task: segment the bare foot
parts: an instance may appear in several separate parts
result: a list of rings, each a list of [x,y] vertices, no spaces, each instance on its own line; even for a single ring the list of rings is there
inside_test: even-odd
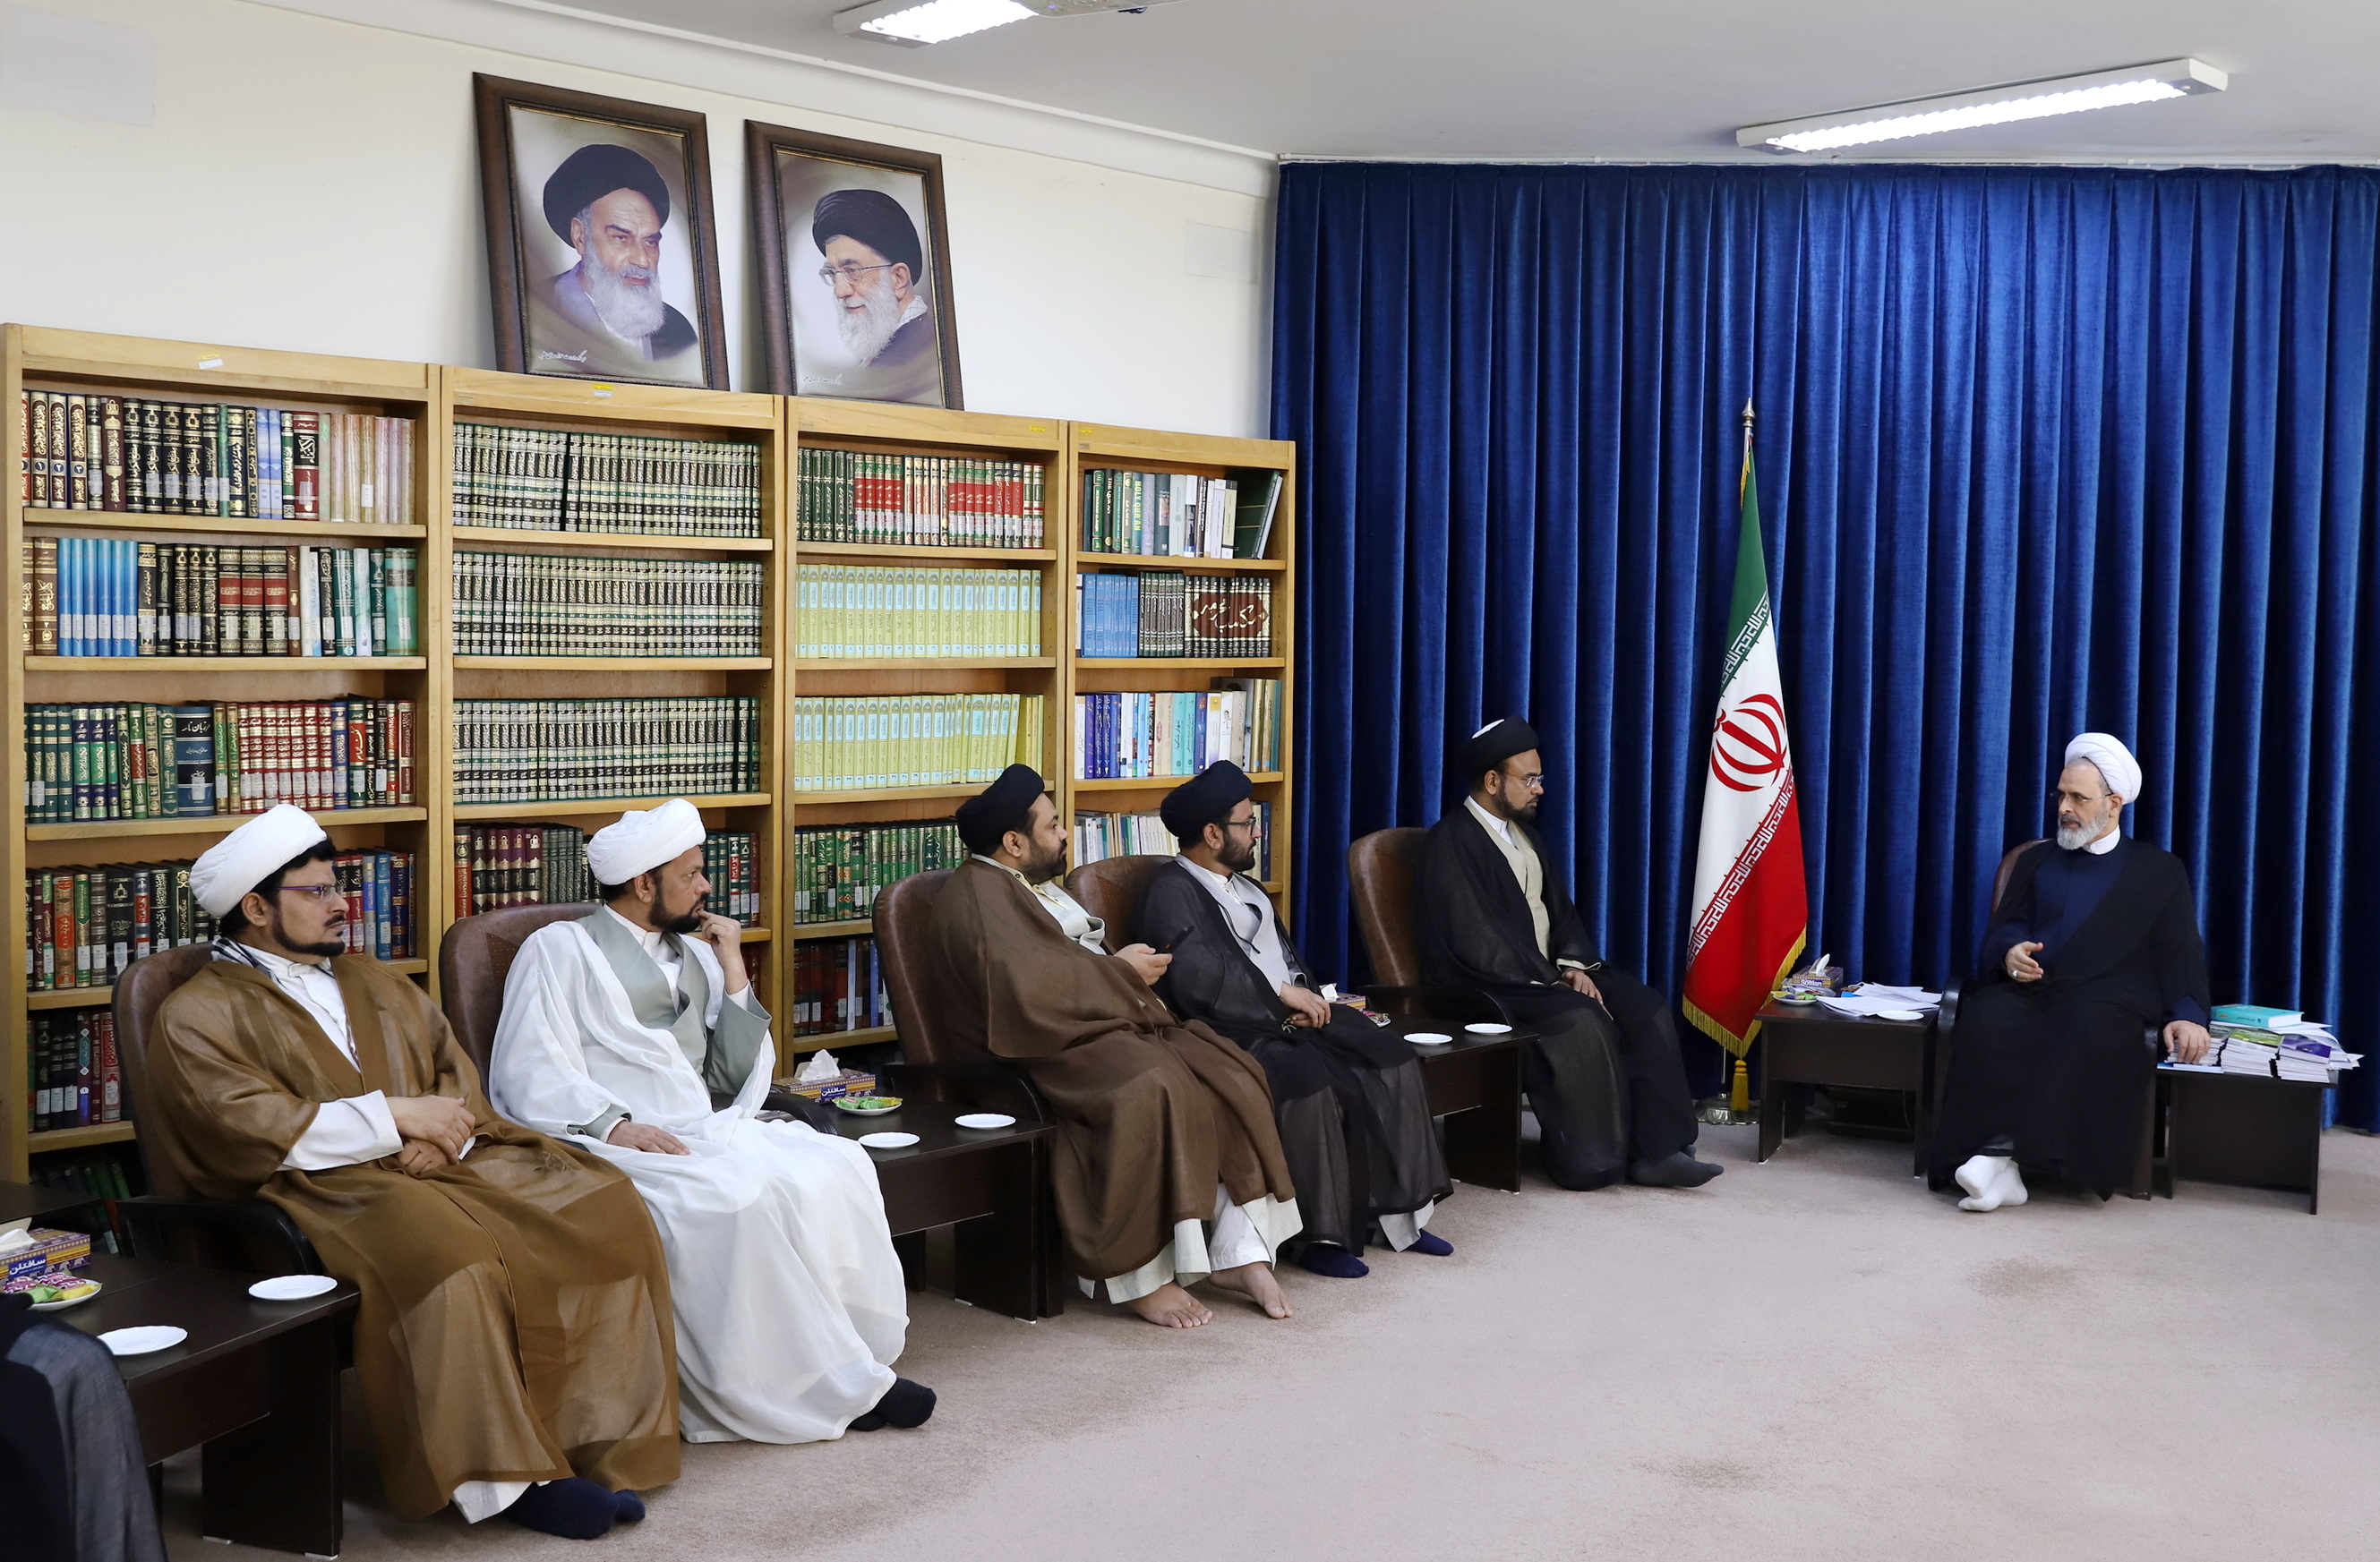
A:
[[[1193,1328],[1210,1322],[1214,1314],[1176,1283],[1169,1282],[1155,1290],[1125,1304],[1149,1323],[1171,1328]]]
[[[1257,1303],[1269,1317],[1279,1320],[1293,1317],[1293,1310],[1285,1294],[1279,1286],[1270,1266],[1263,1263],[1252,1263],[1213,1273],[1208,1278],[1214,1284],[1246,1296]]]

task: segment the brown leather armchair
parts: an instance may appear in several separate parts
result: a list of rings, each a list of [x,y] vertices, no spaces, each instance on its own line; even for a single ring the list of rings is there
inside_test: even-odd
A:
[[[2155,1184],[2155,1159],[2161,1133],[2159,1077],[2153,1074],[2148,1082],[2133,1168],[2124,1191],[2131,1198],[2150,1199]],[[1947,1084],[1961,999],[1961,983],[1946,984],[1936,1023],[1938,1052],[1936,1074],[1937,1095]],[[2004,854],[1996,874],[1987,927],[1997,922],[2015,865],[2022,854],[2045,843],[2046,838],[2037,838],[2013,846]],[[2162,1059],[2166,1052],[2161,1023],[2144,1026],[2143,1045],[2153,1061]],[[1938,1099],[1933,1116],[1938,1122]]]
[[[452,925],[441,939],[439,956],[441,1004],[460,1046],[479,1071],[484,1087],[492,1044],[501,1014],[504,985],[518,951],[529,936],[555,921],[583,917],[597,908],[590,902],[552,905],[536,904],[509,907],[464,918]]]
[[[932,869],[905,878],[885,888],[874,901],[872,918],[886,993],[902,1044],[903,1093],[1008,1112],[1038,1121],[1050,1121],[1042,1097],[1022,1070],[983,1049],[965,1046],[940,1022],[930,997],[934,902],[952,875],[949,869]]]
[[[1138,940],[1132,923],[1137,902],[1154,875],[1173,860],[1170,855],[1136,854],[1108,858],[1075,868],[1064,879],[1065,891],[1105,925],[1102,940],[1111,953]]]
[[[1423,981],[1414,909],[1415,879],[1427,829],[1406,827],[1377,831],[1355,840],[1347,851],[1351,896],[1376,980],[1362,988],[1367,1003],[1383,1011],[1410,1018],[1468,1022],[1510,1022],[1510,1017],[1494,996],[1478,990]]]
[[[141,1257],[202,1264],[269,1276],[324,1272],[311,1243],[284,1210],[261,1199],[227,1201],[204,1198],[190,1186],[152,1136],[136,1139],[149,1193],[116,1205],[135,1253]],[[128,1112],[134,1122],[148,1117],[152,1084],[147,1077],[146,1050],[163,1001],[212,960],[211,946],[200,942],[152,954],[134,962],[115,985],[112,1009]]]

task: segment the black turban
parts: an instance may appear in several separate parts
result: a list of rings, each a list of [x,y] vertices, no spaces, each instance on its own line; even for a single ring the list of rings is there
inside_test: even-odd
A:
[[[568,243],[572,220],[596,200],[620,188],[634,189],[650,200],[661,222],[666,224],[671,211],[671,197],[658,169],[649,159],[629,148],[601,142],[580,148],[563,162],[546,182],[542,198],[543,213],[552,230]]]
[[[814,209],[812,233],[814,242],[822,254],[829,241],[839,236],[850,237],[881,255],[886,262],[907,265],[913,286],[924,280],[923,249],[917,227],[905,208],[891,195],[868,188],[833,190],[820,199]]]
[[[1239,803],[1253,796],[1253,784],[1245,770],[1229,760],[1219,760],[1167,794],[1160,806],[1161,821],[1185,849],[1200,842],[1205,825],[1224,823]]]
[[[1519,717],[1496,720],[1453,747],[1450,758],[1451,775],[1467,790],[1475,788],[1482,774],[1499,768],[1508,757],[1540,747],[1538,733]]]
[[[1042,778],[1027,765],[1012,763],[992,784],[957,807],[955,820],[962,842],[970,851],[987,855],[997,853],[1007,831],[1027,831],[1033,803],[1047,791]]]

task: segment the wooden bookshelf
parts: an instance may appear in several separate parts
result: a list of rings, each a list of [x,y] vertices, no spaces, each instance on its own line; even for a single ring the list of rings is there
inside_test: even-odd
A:
[[[0,936],[9,951],[4,1005],[14,1016],[0,1062],[0,1177],[26,1180],[32,1154],[125,1142],[136,1134],[132,1122],[97,1123],[32,1134],[27,1097],[28,1014],[98,1009],[113,997],[106,987],[28,993],[28,875],[54,867],[97,866],[190,858],[252,815],[30,824],[23,817],[27,758],[22,734],[28,703],[157,703],[309,699],[354,695],[414,702],[417,793],[412,805],[327,811],[318,815],[341,849],[390,849],[415,854],[417,888],[409,972],[426,972],[438,924],[428,895],[443,867],[443,804],[431,779],[443,773],[443,671],[434,637],[444,571],[437,535],[445,457],[439,371],[430,366],[142,339],[10,324],[0,338],[0,416],[10,448],[24,448],[20,394],[28,389],[409,418],[413,487],[411,512],[384,525],[158,515],[28,503],[18,483],[6,487],[0,589],[11,602],[25,600],[24,544],[44,536],[95,536],[139,541],[414,548],[420,562],[421,654],[392,657],[66,657],[29,654],[20,636],[9,636],[0,723],[0,792],[16,802],[0,834],[6,893],[0,900]]]
[[[1072,696],[1095,693],[1204,690],[1215,677],[1238,674],[1278,679],[1281,684],[1280,739],[1281,769],[1250,773],[1257,799],[1270,807],[1271,834],[1259,863],[1269,870],[1263,882],[1286,919],[1292,909],[1291,848],[1293,837],[1295,674],[1293,660],[1295,601],[1295,446],[1292,443],[1075,423],[1069,425],[1066,480],[1067,528],[1062,539],[1068,573],[1176,571],[1194,575],[1257,575],[1271,581],[1271,655],[1242,658],[1069,658],[1067,733],[1071,738]],[[1085,474],[1103,468],[1234,478],[1244,485],[1275,471],[1282,476],[1281,496],[1262,558],[1218,559],[1092,551],[1082,545]],[[1082,779],[1079,757],[1069,755],[1061,803],[1071,827],[1077,813],[1151,813],[1184,778]],[[1065,643],[1070,652],[1080,641],[1080,624],[1070,621]],[[1076,604],[1070,579],[1066,598],[1071,616]]]

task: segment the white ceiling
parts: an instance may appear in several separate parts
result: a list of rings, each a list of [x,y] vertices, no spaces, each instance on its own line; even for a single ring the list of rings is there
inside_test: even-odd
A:
[[[1906,141],[1888,155],[1912,159],[2327,160],[2380,158],[2380,2],[2356,0],[1182,0],[1144,14],[1036,19],[920,50],[837,35],[828,18],[855,0],[571,0],[571,8],[835,61],[1282,155],[1769,161],[1732,145],[1737,126],[2193,54],[2233,74],[2228,93]]]

